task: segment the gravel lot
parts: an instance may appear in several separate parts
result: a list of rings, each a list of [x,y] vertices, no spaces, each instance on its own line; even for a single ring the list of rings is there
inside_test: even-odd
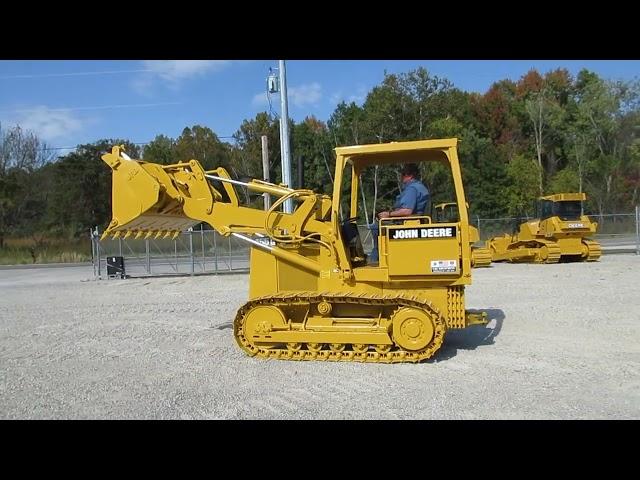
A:
[[[443,348],[429,363],[395,365],[264,360],[247,357],[235,343],[230,322],[248,294],[248,275],[231,275],[94,281],[92,267],[77,267],[0,270],[0,419],[640,419],[640,257],[630,254],[604,255],[599,263],[547,265],[494,264],[493,268],[474,270],[474,284],[467,289],[467,308],[488,310],[491,324],[448,333]]]

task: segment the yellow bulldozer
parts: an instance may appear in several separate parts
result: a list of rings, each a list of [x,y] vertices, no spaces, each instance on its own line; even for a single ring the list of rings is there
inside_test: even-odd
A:
[[[586,198],[586,193],[561,193],[538,198],[537,205],[537,218],[521,223],[518,232],[491,238],[484,244],[491,252],[493,262],[503,261],[529,263],[557,263],[561,261],[597,261],[601,255],[600,243],[586,237],[595,234],[597,227],[597,222],[591,222],[588,216],[582,214],[582,206]]]
[[[483,267],[487,267],[491,265],[492,258],[490,250],[482,245],[476,245],[480,240],[479,232],[477,228],[469,224],[469,239],[471,246],[471,266],[476,268]],[[438,204],[434,206],[434,216],[436,222],[453,222],[458,221],[458,213],[457,204],[453,202],[447,202]]]
[[[417,362],[430,358],[441,347],[447,330],[487,323],[486,312],[465,311],[465,286],[471,284],[470,232],[455,139],[441,139],[335,148],[336,165],[332,197],[304,189],[295,189],[258,180],[243,182],[232,179],[224,168],[205,171],[197,160],[161,165],[131,159],[117,146],[101,158],[112,168],[112,220],[102,236],[145,238],[175,236],[185,229],[205,221],[223,236],[231,235],[251,245],[249,301],[238,309],[234,324],[234,335],[239,346],[250,356],[281,359],[379,362]],[[459,221],[434,223],[428,215],[380,220],[379,264],[368,264],[356,225],[360,173],[375,165],[392,166],[410,162],[438,162],[449,167],[459,210]],[[236,187],[279,197],[267,211],[240,205]],[[279,208],[288,200],[292,200],[292,213]]]

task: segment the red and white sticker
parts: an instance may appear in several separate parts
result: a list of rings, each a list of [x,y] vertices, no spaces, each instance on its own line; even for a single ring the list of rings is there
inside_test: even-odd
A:
[[[431,260],[431,269],[432,273],[455,273],[457,269],[457,260]]]

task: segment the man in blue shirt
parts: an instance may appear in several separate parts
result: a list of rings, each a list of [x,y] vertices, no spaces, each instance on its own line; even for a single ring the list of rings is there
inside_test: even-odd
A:
[[[426,187],[418,178],[419,174],[419,170],[416,164],[411,163],[404,166],[401,171],[403,186],[401,193],[396,198],[393,210],[380,212],[377,217],[380,219],[394,217],[404,217],[414,215],[424,215],[429,206],[430,194]],[[379,259],[378,243],[379,227],[379,222],[377,221],[369,226],[372,233],[374,246],[369,258],[370,263],[378,263]]]

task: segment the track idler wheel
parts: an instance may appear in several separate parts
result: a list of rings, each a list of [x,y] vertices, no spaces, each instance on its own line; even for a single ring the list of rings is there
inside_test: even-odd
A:
[[[546,262],[549,257],[549,250],[547,246],[542,246],[539,250],[539,257],[542,262]]]
[[[287,327],[287,322],[284,314],[278,307],[270,305],[262,305],[254,307],[246,316],[243,328],[245,337],[252,346],[269,349],[275,347],[276,343],[266,342],[262,339],[275,329],[283,329]],[[294,350],[293,345],[287,347],[291,350]],[[263,337],[259,340],[257,340],[258,337]]]
[[[418,351],[427,347],[434,337],[435,327],[430,315],[426,311],[410,307],[403,307],[396,311],[392,317],[393,339],[399,346],[408,351]]]

